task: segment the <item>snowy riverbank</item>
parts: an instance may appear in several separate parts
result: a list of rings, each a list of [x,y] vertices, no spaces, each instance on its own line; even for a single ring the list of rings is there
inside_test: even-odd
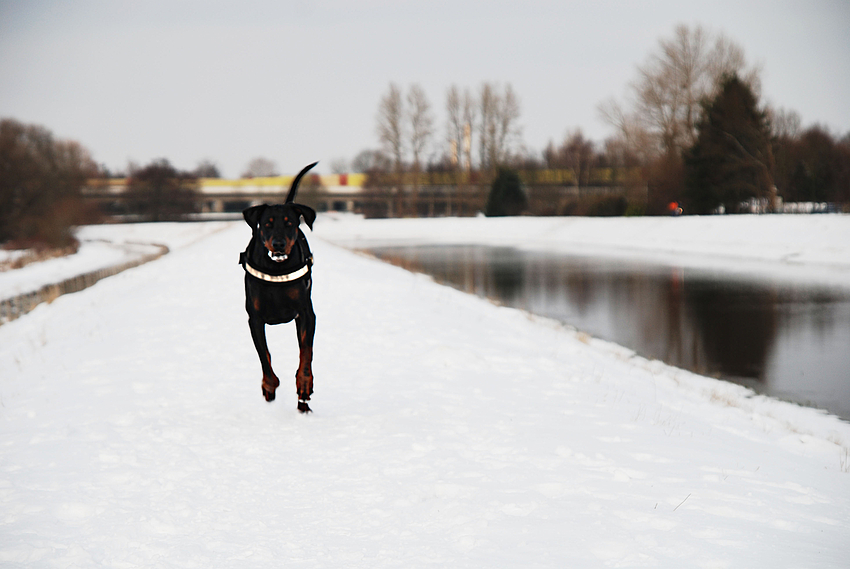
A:
[[[393,245],[432,244],[440,245],[475,244],[513,247],[523,249],[558,251],[579,255],[595,255],[646,260],[761,274],[768,278],[785,278],[809,280],[850,288],[850,215],[709,216],[610,218],[561,217],[396,219],[364,220],[354,216],[328,215],[316,227],[317,236],[353,248]]]
[[[159,226],[124,226],[173,247],[169,255],[46,305],[0,328],[0,527],[0,562],[12,566],[410,567],[428,565],[462,567],[650,566],[655,567],[844,567],[850,518],[850,425],[813,410],[754,396],[744,389],[635,357],[628,351],[521,312],[497,306],[325,242],[368,238],[394,224],[320,219],[311,241],[316,258],[313,292],[317,315],[314,415],[296,413],[293,377],[298,356],[293,325],[272,328],[269,343],[283,385],[274,404],[261,399],[259,366],[246,325],[241,271],[235,261],[251,232],[240,222],[213,233],[199,223],[182,227],[198,236],[171,243],[156,236]],[[501,229],[486,229],[484,220],[412,221],[382,231],[384,239],[413,239],[414,225],[422,235],[493,235],[508,242],[511,232],[536,229],[542,242],[548,220],[501,222]],[[789,265],[788,248],[797,243],[795,259],[830,275],[846,275],[846,257],[825,251],[808,236],[780,245],[766,238],[759,248],[767,263]],[[847,218],[821,216],[828,238],[846,236]],[[737,240],[729,229],[718,235],[703,234],[703,254],[721,240]],[[565,235],[566,224],[548,234]]]

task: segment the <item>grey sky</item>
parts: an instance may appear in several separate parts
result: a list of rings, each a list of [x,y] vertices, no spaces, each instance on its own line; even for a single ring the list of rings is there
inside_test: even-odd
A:
[[[321,159],[320,170],[326,173],[333,158],[352,159],[360,150],[378,147],[374,124],[379,101],[392,80],[406,90],[414,82],[424,86],[439,126],[435,142],[443,142],[445,93],[450,84],[477,90],[483,81],[510,82],[521,100],[523,140],[528,149],[538,154],[550,140],[560,141],[566,131],[579,127],[597,142],[613,133],[598,117],[596,105],[611,97],[623,98],[636,69],[678,23],[699,24],[723,32],[743,47],[749,62],[762,65],[763,101],[801,113],[804,125],[820,122],[841,135],[850,131],[850,6],[848,0],[770,1],[598,1],[594,2],[438,0],[426,2],[375,0],[345,0],[204,2],[195,0],[129,1],[118,0],[38,1],[0,0],[0,115],[46,126],[58,137],[78,140],[92,152],[95,161],[122,170],[130,159],[142,165],[163,156],[180,168],[191,169],[203,158],[215,161],[226,177],[238,176],[253,156],[272,158],[284,173],[293,173],[309,162]]]

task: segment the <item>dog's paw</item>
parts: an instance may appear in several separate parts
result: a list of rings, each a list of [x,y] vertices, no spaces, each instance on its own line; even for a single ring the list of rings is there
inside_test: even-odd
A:
[[[270,402],[275,400],[275,392],[273,391],[267,390],[264,385],[262,388],[263,395],[266,401]]]
[[[299,400],[298,405],[298,411],[303,414],[311,413],[312,411],[309,406],[307,402],[302,400]]]

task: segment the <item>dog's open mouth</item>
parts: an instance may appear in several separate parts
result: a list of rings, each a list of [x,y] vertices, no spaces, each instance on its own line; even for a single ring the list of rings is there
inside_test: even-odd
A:
[[[284,253],[275,252],[273,251],[269,251],[268,256],[274,261],[279,263],[284,261],[288,259],[288,255]]]

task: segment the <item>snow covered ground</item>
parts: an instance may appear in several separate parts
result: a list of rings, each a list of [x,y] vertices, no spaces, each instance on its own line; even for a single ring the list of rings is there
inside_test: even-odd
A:
[[[317,314],[314,414],[298,415],[294,388],[297,348],[293,324],[271,328],[268,339],[282,384],[275,402],[266,404],[260,392],[260,368],[247,327],[238,255],[251,234],[244,223],[180,226],[177,238],[166,225],[115,226],[171,247],[170,255],[60,298],[0,328],[0,565],[14,567],[599,567],[846,567],[850,546],[850,425],[820,412],[752,395],[745,389],[632,356],[629,351],[519,311],[496,306],[327,242],[425,239],[450,234],[492,239],[536,232],[538,246],[574,243],[613,253],[625,243],[645,255],[684,255],[707,263],[731,255],[752,264],[846,282],[849,217],[819,216],[796,225],[743,228],[684,218],[638,229],[627,220],[591,227],[602,220],[445,220],[390,222],[320,219],[311,242],[316,258],[313,295]],[[705,222],[699,236],[681,228]],[[667,248],[657,254],[651,240]]]
[[[159,250],[154,244],[179,246],[222,228],[223,224],[214,222],[207,224],[197,224],[193,226],[178,223],[86,226],[76,233],[81,245],[76,254],[31,264],[16,270],[0,271],[0,300],[36,290],[45,285],[57,283],[75,276],[131,261]],[[10,258],[14,258],[14,252],[6,252]]]

